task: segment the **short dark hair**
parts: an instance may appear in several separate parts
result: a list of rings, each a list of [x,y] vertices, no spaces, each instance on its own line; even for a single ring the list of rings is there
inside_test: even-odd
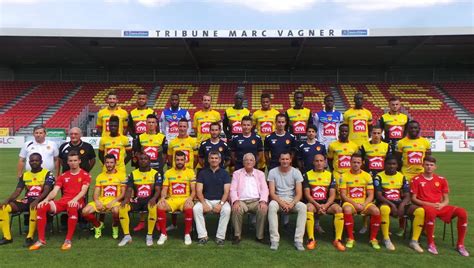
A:
[[[276,121],[278,121],[278,118],[283,117],[281,118],[285,118],[285,121],[288,122],[288,120],[285,114],[281,113],[280,113],[276,115],[275,120]]]
[[[44,129],[44,130],[46,133],[46,129],[44,125],[38,125],[33,128],[33,132],[35,132],[35,131],[40,129]]]
[[[184,118],[182,118],[177,122],[179,123],[184,122],[188,123],[188,120],[187,119],[183,117]]]
[[[291,158],[291,152],[289,151],[284,151],[279,154],[279,159],[282,155],[286,155],[286,154],[290,155]]]
[[[115,91],[111,91],[107,93],[107,97],[112,96],[117,96],[117,93]]]
[[[107,154],[103,157],[106,159],[114,159],[115,162],[116,160],[116,159],[115,155],[111,154]]]
[[[79,158],[79,154],[77,150],[71,150],[67,155],[68,158],[74,156],[78,156]]]
[[[42,155],[39,153],[35,152],[31,154],[30,154],[29,158],[31,158],[33,156],[39,156],[41,161],[42,159]]]
[[[262,99],[267,98],[271,99],[271,95],[267,93],[263,93],[263,95],[262,93],[260,98]]]
[[[435,165],[437,161],[436,158],[430,155],[426,155],[428,156],[425,156],[424,161],[425,163],[425,161],[428,162],[435,163]]]
[[[153,114],[146,115],[148,116],[145,118],[150,119],[154,119],[158,120],[157,116],[153,113]]]
[[[177,151],[175,154],[175,158],[179,156],[180,157],[186,157],[186,154],[182,151]]]
[[[351,155],[351,160],[354,158],[358,158],[363,159],[362,153],[361,155],[359,152],[357,152]]]
[[[398,160],[393,154],[389,154],[389,156],[388,154],[384,161],[386,163],[389,161],[395,160],[397,163],[398,165]]]
[[[417,124],[419,126],[420,125],[418,121],[414,120],[411,120],[407,123],[408,125],[413,124]]]
[[[300,94],[304,96],[304,92],[302,91],[295,91],[294,93],[294,97],[295,96]]]
[[[339,130],[343,127],[345,127],[349,128],[349,125],[345,123],[341,124],[340,123]]]
[[[390,96],[389,102],[396,101],[400,101],[400,97],[396,96],[392,96],[391,98]]]
[[[329,98],[333,98],[334,100],[334,96],[331,94],[329,94],[325,96],[324,99],[325,100]]]
[[[146,95],[148,98],[148,96],[147,92],[143,91],[141,91],[136,94],[138,95]]]
[[[213,122],[210,124],[210,128],[213,126],[218,126],[219,130],[221,129],[221,126],[219,122]]]
[[[307,127],[307,130],[312,129],[316,132],[318,132],[318,131],[317,127],[313,124],[309,124]]]
[[[208,155],[208,157],[211,155],[216,155],[220,157],[218,158],[222,158],[222,157],[220,152],[215,150],[211,150]]]
[[[245,116],[241,119],[242,123],[244,121],[251,121],[252,123],[252,118],[249,116]]]
[[[119,123],[120,121],[119,117],[115,115],[112,115],[109,119],[109,124],[111,122],[115,122]]]
[[[383,130],[382,126],[380,124],[376,124],[372,127],[372,131],[374,129],[379,129]]]

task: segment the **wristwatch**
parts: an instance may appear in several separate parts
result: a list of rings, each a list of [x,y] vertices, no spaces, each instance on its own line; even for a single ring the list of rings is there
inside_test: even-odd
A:
[[[222,201],[219,202],[220,205],[223,205],[226,204]]]

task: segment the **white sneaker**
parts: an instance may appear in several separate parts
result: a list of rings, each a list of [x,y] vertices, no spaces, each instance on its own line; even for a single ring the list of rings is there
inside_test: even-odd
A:
[[[359,234],[365,234],[368,230],[368,228],[367,227],[363,227],[359,230]]]
[[[187,233],[184,237],[184,241],[185,245],[190,245],[192,244],[192,240],[190,235],[188,234]]]
[[[152,246],[153,244],[153,236],[151,235],[147,235],[146,238],[146,245],[148,246]]]
[[[129,235],[125,235],[118,245],[120,247],[122,247],[126,245],[131,243],[132,241],[132,237]]]
[[[176,225],[170,224],[172,225],[170,225],[166,227],[166,231],[170,231],[178,229],[178,226]]]
[[[167,240],[167,236],[163,234],[161,234],[157,242],[158,245],[163,245]]]
[[[387,249],[392,251],[395,250],[395,246],[393,244],[390,239],[386,240],[383,240],[384,244]]]

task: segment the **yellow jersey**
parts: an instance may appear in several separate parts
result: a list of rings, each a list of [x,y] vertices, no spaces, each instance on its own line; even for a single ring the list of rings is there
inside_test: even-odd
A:
[[[42,168],[40,172],[34,173],[30,171],[26,171],[19,179],[18,183],[17,188],[26,188],[25,199],[35,199],[39,197],[42,193],[45,185],[49,185],[52,188],[55,182],[55,178],[49,170]]]
[[[196,139],[197,138],[189,137],[189,136],[186,138],[181,138],[177,137],[170,142],[168,146],[167,154],[173,157],[173,167],[175,167],[175,163],[174,159],[176,151],[181,151],[185,153],[186,155],[186,162],[185,166],[190,169],[194,169],[194,158],[197,157],[199,144]]]
[[[386,114],[383,114],[380,120],[381,126],[383,127],[384,131],[384,139],[385,141],[394,140],[399,140],[403,138],[404,136],[405,127],[408,121],[408,117],[406,114],[400,113],[393,115],[389,113],[384,113]]]
[[[221,118],[220,113],[214,110],[204,111],[200,111],[196,112],[193,117],[193,126],[196,130],[196,136],[199,143],[211,137],[210,134],[210,127],[211,123],[216,122],[220,122]]]
[[[380,191],[387,200],[397,203],[401,202],[403,198],[403,193],[409,193],[409,185],[405,177],[402,173],[398,172],[393,175],[388,175],[383,171],[377,174],[374,179],[374,186],[376,191]]]
[[[327,157],[332,160],[333,166],[333,170],[341,174],[346,172],[350,170],[351,166],[351,155],[359,151],[359,146],[352,141],[344,142],[336,141],[332,142],[329,146]]]
[[[360,204],[364,203],[367,196],[367,190],[374,190],[373,182],[372,178],[370,174],[366,172],[361,170],[361,173],[357,174],[354,174],[350,171],[343,174],[340,180],[339,189],[345,189],[347,197],[352,199],[356,203]]]
[[[100,197],[117,197],[121,195],[121,186],[125,186],[126,178],[125,178],[123,173],[115,172],[117,173],[109,174],[105,172],[104,172],[102,173],[101,173],[97,176],[96,181],[95,187],[100,189]]]
[[[369,142],[365,142],[361,147],[362,154],[365,159],[366,170],[369,171],[379,172],[384,170],[384,162],[387,155],[390,149],[389,144],[382,141],[377,144],[373,144]],[[371,174],[374,175],[376,174]]]
[[[118,130],[119,134],[124,134],[123,130],[128,126],[128,115],[127,111],[119,107],[115,110],[111,110],[107,107],[102,109],[98,112],[97,119],[97,125],[96,123],[98,130],[100,127],[101,131],[101,135],[102,137],[107,136],[110,134],[109,127],[109,121],[110,117],[114,115],[118,117],[119,117],[119,128]]]
[[[166,140],[165,136],[161,133],[153,134],[144,133],[139,136],[139,141],[141,149],[142,150],[150,157],[151,162],[155,162],[161,159],[162,158],[164,153],[167,153],[164,150],[166,144]]]
[[[368,110],[364,108],[362,109],[357,109],[351,108],[344,113],[343,118],[345,123],[349,125],[349,140],[356,143],[359,147],[360,146],[369,140],[369,127],[372,123],[372,113]]]
[[[311,171],[306,172],[304,176],[304,180],[303,184],[304,188],[309,188],[312,198],[317,202],[321,204],[326,203],[329,197],[329,193],[331,189],[336,189],[336,183],[331,173],[327,170],[319,171],[309,170]]]
[[[250,115],[250,111],[246,108],[240,109],[235,109],[232,107],[226,109],[225,114],[226,119],[227,117],[230,134],[233,135],[241,134],[242,130],[241,121],[244,116],[248,116]]]
[[[116,160],[116,168],[118,172],[126,173],[125,160],[126,155],[126,151],[132,149],[129,141],[128,137],[121,135],[114,137],[108,135],[101,137],[99,144],[99,151],[103,151],[104,155],[111,154],[115,156]],[[107,172],[104,164],[102,172]]]
[[[146,120],[147,116],[154,113],[153,109],[149,108],[144,109],[142,110],[138,110],[140,109],[136,108],[131,111],[130,112],[130,119],[128,123],[129,125],[132,124],[134,134],[139,134],[146,133],[147,129]]]
[[[162,179],[160,173],[154,169],[150,169],[149,171],[141,172],[138,168],[129,174],[126,185],[134,189],[135,197],[139,199],[146,199],[152,197],[154,193],[155,186],[162,186]]]
[[[270,134],[275,131],[276,123],[276,116],[280,113],[278,110],[271,108],[273,109],[267,110],[261,110],[261,109],[256,111],[252,114],[253,124],[254,125],[258,135],[261,136],[262,140],[264,140],[266,136]]]
[[[402,155],[402,166],[401,171],[406,177],[408,181],[411,181],[411,178],[425,171],[422,165],[427,150],[430,150],[431,146],[430,141],[423,137],[419,137],[415,139],[411,139],[407,136],[399,141],[397,145],[397,152],[400,152]]]
[[[289,120],[288,124],[290,127],[289,126],[289,130],[292,134],[301,135],[306,135],[306,133],[307,127],[311,117],[311,113],[310,109],[306,108],[298,109],[291,108],[286,111]]]
[[[185,198],[191,196],[191,184],[196,182],[195,174],[193,170],[188,168],[185,168],[181,170],[176,170],[175,168],[171,168],[166,171],[164,176],[163,187],[168,187],[168,197],[183,197]]]

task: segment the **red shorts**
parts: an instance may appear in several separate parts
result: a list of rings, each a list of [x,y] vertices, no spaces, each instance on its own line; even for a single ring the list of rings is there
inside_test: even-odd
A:
[[[62,212],[67,211],[68,207],[68,202],[72,200],[68,198],[61,198],[61,199],[53,201],[53,203],[51,206],[52,208],[54,205],[55,209],[53,208],[51,209],[54,210],[55,210],[55,214]],[[76,208],[79,209],[83,207],[84,207],[84,200],[82,200],[78,202],[79,204],[80,205]]]
[[[458,207],[454,206],[448,206],[450,205],[443,207],[440,211],[435,208],[430,206],[425,206],[423,207],[425,211],[425,221],[432,220],[433,220],[437,217],[441,219],[443,222],[448,223],[452,220],[454,212]]]

